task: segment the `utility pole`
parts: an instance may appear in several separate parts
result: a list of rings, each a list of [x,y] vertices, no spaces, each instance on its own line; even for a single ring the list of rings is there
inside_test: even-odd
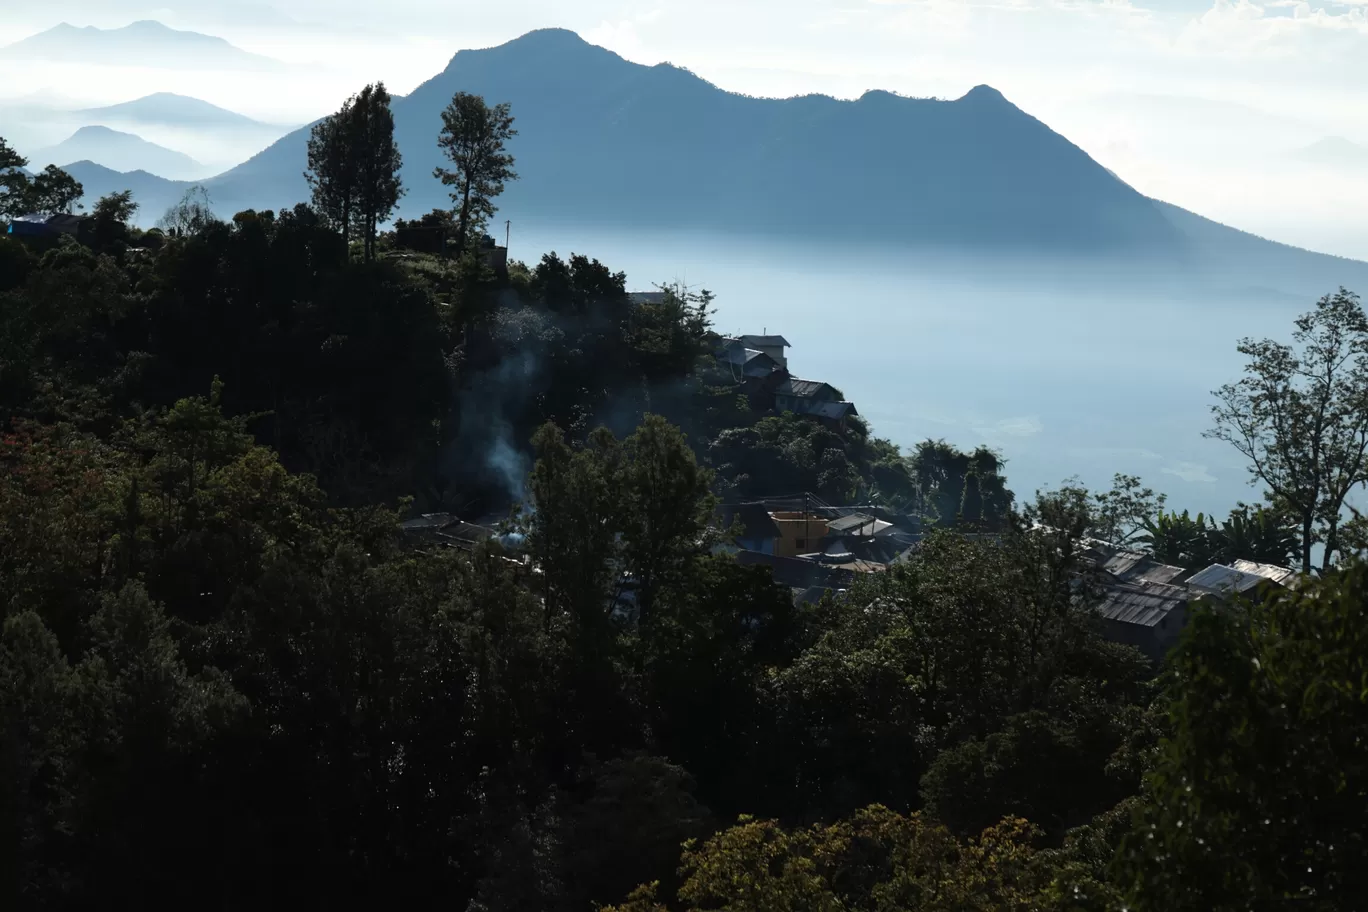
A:
[[[507,252],[509,245],[509,241],[511,234],[511,220],[506,220],[506,234],[505,249]]]

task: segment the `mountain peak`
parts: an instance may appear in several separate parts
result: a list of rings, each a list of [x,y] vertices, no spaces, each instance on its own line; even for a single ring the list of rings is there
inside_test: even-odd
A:
[[[118,131],[103,125],[89,125],[79,128],[73,136],[73,139],[79,137],[85,138],[108,137],[118,136],[127,137],[133,135]]]
[[[532,30],[506,44],[511,45],[531,45],[565,47],[593,47],[577,33],[568,29],[557,27]]]
[[[986,84],[980,84],[969,90],[960,100],[981,103],[993,103],[1010,105],[1004,95],[996,89]]]

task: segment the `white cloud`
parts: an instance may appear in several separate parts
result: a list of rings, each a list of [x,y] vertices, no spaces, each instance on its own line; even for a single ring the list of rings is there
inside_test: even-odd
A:
[[[1190,462],[1179,462],[1161,469],[1163,473],[1174,476],[1186,482],[1193,483],[1215,483],[1218,479],[1209,473],[1207,466]]]
[[[1003,419],[991,425],[972,428],[976,433],[988,437],[1011,437],[1018,438],[1034,436],[1042,432],[1044,427],[1038,418],[1028,416]]]

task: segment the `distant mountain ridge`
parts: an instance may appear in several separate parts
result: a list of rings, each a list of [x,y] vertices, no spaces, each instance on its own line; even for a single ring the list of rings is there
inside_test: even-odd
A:
[[[234,128],[271,129],[270,125],[199,99],[168,92],[159,92],[126,102],[102,107],[90,108],[74,112],[78,116],[97,122],[115,122],[189,128]]]
[[[1361,145],[1342,137],[1326,137],[1306,147],[1295,151],[1292,157],[1306,163],[1333,167],[1358,168],[1368,165],[1368,146]]]
[[[876,90],[850,102],[817,95],[766,100],[729,93],[678,67],[637,65],[561,29],[535,31],[498,47],[458,52],[443,71],[394,103],[397,139],[404,156],[404,215],[411,216],[450,202],[431,170],[443,163],[436,145],[441,111],[457,90],[511,104],[519,134],[510,145],[520,177],[498,202],[502,215],[635,230],[664,229],[962,250],[992,255],[1007,252],[1141,259],[1187,267],[1199,254],[1190,232],[1204,236],[1200,250],[1225,249],[1209,235],[1231,230],[1185,221],[1133,189],[1064,138],[984,85],[953,101],[911,99]],[[204,183],[222,209],[279,208],[308,198],[304,174],[308,127],[289,134],[239,166]],[[154,209],[173,201],[184,188],[166,186]],[[1333,272],[1349,262],[1325,258],[1313,262]],[[1231,246],[1258,260],[1244,242]]]
[[[30,158],[33,164],[40,167],[49,164],[63,165],[78,161],[88,160],[118,172],[143,171],[168,179],[188,179],[203,175],[203,166],[189,156],[145,140],[136,135],[119,131],[103,126],[86,126],[58,145],[34,153]]]
[[[164,67],[203,69],[227,68],[275,69],[281,66],[277,61],[242,50],[221,38],[188,31],[175,30],[153,20],[142,20],[117,29],[102,29],[92,26],[78,27],[65,22],[45,31],[0,48],[0,60],[10,61]]]

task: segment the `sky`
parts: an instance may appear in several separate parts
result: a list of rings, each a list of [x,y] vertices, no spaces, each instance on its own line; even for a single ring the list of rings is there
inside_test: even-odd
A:
[[[171,88],[274,122],[301,123],[327,112],[356,87],[379,77],[400,94],[439,71],[458,49],[494,45],[539,27],[563,26],[636,62],[680,64],[725,89],[770,97],[818,92],[848,98],[875,87],[914,96],[956,97],[984,82],[1073,141],[1137,189],[1237,227],[1312,249],[1368,259],[1368,85],[1361,62],[1368,59],[1368,0],[839,0],[388,0],[382,5],[354,0],[47,0],[38,4],[0,0],[0,42],[15,41],[58,22],[113,27],[144,18],[225,37],[243,48],[300,65],[288,81],[133,69],[95,79],[73,71],[45,75],[41,84],[11,80],[8,86],[101,104]],[[1330,136],[1361,144],[1331,164],[1301,161],[1300,151]]]

